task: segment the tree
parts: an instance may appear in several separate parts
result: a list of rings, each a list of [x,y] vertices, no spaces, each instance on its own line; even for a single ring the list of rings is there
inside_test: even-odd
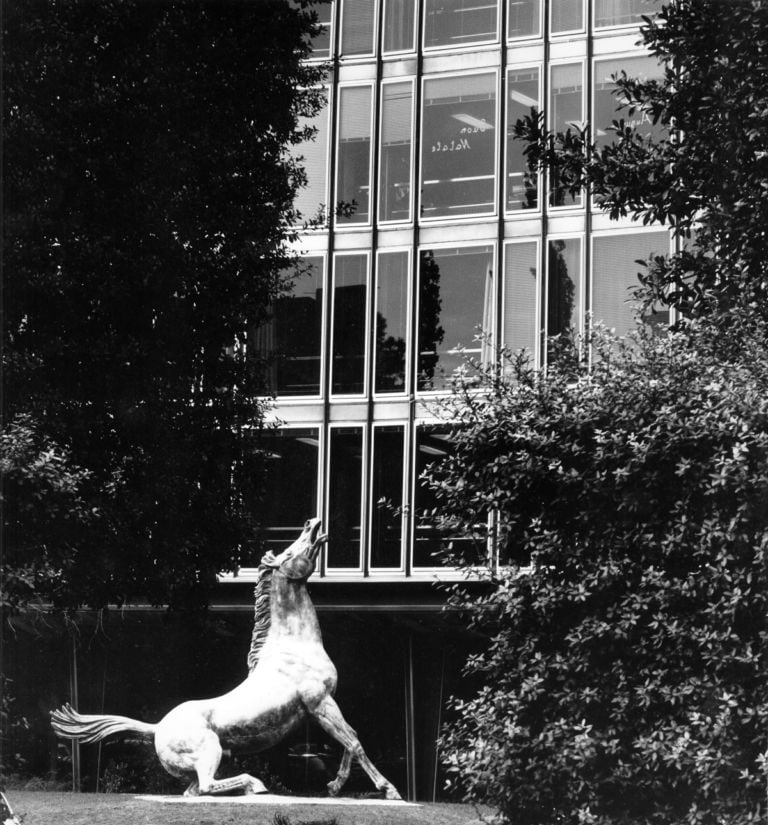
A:
[[[25,424],[68,456],[77,469],[77,493],[90,517],[75,535],[49,534],[34,545],[39,570],[52,563],[57,574],[37,579],[36,595],[62,606],[117,604],[140,597],[158,605],[197,606],[203,603],[218,571],[234,568],[254,544],[253,498],[258,495],[260,467],[255,442],[263,418],[262,381],[257,360],[246,358],[247,328],[262,318],[291,259],[286,242],[299,219],[291,204],[305,173],[288,150],[310,134],[298,121],[318,111],[322,70],[304,65],[316,15],[303,5],[280,2],[117,2],[16,0],[5,7],[5,399],[4,418],[9,427]],[[21,548],[24,521],[6,523],[6,547]]]

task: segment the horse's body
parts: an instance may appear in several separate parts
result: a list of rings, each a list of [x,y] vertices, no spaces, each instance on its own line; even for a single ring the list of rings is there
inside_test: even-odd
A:
[[[337,777],[328,786],[330,794],[336,795],[348,777],[352,758],[356,758],[377,787],[389,799],[400,799],[396,789],[381,775],[366,756],[354,732],[343,718],[333,698],[337,680],[336,669],[323,648],[318,619],[306,588],[306,581],[313,570],[317,553],[326,537],[320,535],[320,519],[308,520],[299,539],[277,557],[268,552],[262,561],[262,592],[268,593],[269,621],[255,631],[249,658],[250,672],[245,680],[228,693],[211,699],[187,701],[173,709],[155,725],[117,716],[91,716],[78,714],[68,706],[52,713],[52,725],[58,735],[92,743],[118,731],[131,731],[154,740],[156,752],[165,769],[174,776],[192,776],[186,795],[243,790],[249,794],[265,791],[261,781],[247,774],[222,780],[214,779],[225,746],[247,742],[250,749],[263,750],[277,743],[308,717],[312,717],[345,748]]]

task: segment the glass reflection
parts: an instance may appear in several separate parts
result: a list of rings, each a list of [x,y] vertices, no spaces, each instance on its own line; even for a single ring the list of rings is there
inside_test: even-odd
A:
[[[573,336],[580,330],[581,263],[581,238],[550,240],[548,244],[548,263],[546,293],[547,351],[547,359],[551,360],[564,352],[570,352],[573,347]]]
[[[376,329],[375,352],[375,391],[379,393],[406,392],[406,349],[408,318],[408,252],[402,251],[379,254],[376,282]]]
[[[460,47],[479,42],[495,40],[497,35],[497,0],[425,0],[424,48],[443,47]]]
[[[330,429],[328,491],[328,532],[332,539],[327,546],[327,567],[360,569],[361,531],[361,515],[363,432],[362,427],[337,427]]]
[[[367,256],[363,254],[336,256],[334,267],[332,353],[332,392],[342,394],[361,394],[364,388],[366,308],[367,302]]]
[[[411,178],[412,84],[408,82],[382,85],[381,146],[379,185],[380,190],[379,221],[409,221],[411,217]]]
[[[517,121],[527,116],[536,118],[540,109],[539,92],[539,68],[534,67],[527,69],[508,72],[508,85],[506,207],[508,211],[523,209],[535,210],[538,205],[538,173],[531,168],[524,154],[525,144],[522,140],[515,140],[512,134],[512,128]]]
[[[400,568],[401,562],[403,515],[399,511],[403,503],[403,488],[405,453],[404,426],[390,426],[388,427],[374,427],[373,432],[373,464],[371,498],[371,550],[370,563],[373,568]]]
[[[339,133],[337,163],[337,201],[351,207],[351,214],[340,215],[338,219],[340,223],[368,223],[369,217],[371,131],[371,87],[343,87],[339,89]]]

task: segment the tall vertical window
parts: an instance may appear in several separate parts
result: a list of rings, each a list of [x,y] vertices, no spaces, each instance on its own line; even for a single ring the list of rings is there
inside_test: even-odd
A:
[[[367,256],[363,254],[336,255],[334,267],[333,288],[332,370],[331,381],[332,392],[338,394],[360,394],[364,392],[365,378],[365,341],[367,294]]]
[[[265,464],[264,498],[259,508],[260,518],[265,524],[268,546],[277,554],[293,542],[301,530],[306,519],[318,513],[318,482],[319,430],[315,428],[291,428],[263,433],[260,444]]]
[[[375,393],[402,393],[406,391],[406,367],[408,332],[409,280],[409,255],[407,251],[396,251],[379,253],[376,278],[375,351]]]
[[[443,47],[461,47],[480,42],[494,41],[497,37],[498,0],[425,0],[424,37],[424,48]]]
[[[506,209],[513,212],[522,209],[535,210],[538,206],[538,172],[529,165],[524,153],[525,145],[524,141],[513,139],[512,130],[516,122],[524,117],[538,114],[540,110],[539,71],[538,66],[532,68],[509,70],[507,83],[508,95],[507,111],[506,194]]]
[[[384,0],[383,21],[384,30],[383,35],[383,49],[385,53],[408,51],[414,50],[415,19],[417,4],[414,0]]]
[[[348,426],[330,428],[329,447],[328,500],[328,534],[333,537],[327,548],[327,563],[329,568],[360,569],[361,554],[363,454],[363,427]]]
[[[370,86],[339,87],[339,134],[337,162],[337,200],[352,208],[351,215],[339,217],[339,223],[369,223],[370,219],[369,207],[371,176],[371,115],[372,91]]]
[[[496,77],[494,73],[456,77],[427,79],[424,84],[422,149],[421,218],[449,217],[476,214],[493,214],[495,207],[496,108]]]
[[[370,55],[374,50],[375,8],[375,0],[343,0],[341,11],[341,56]]]
[[[301,143],[294,151],[305,171],[307,183],[298,193],[293,204],[304,220],[314,217],[328,204],[327,190],[328,170],[329,106],[325,108],[313,118],[302,118],[299,123],[300,129],[309,126],[316,130],[312,138]]]
[[[533,357],[535,356],[538,323],[537,319],[538,245],[536,241],[510,242],[505,249],[505,267],[503,317],[503,345],[513,351],[524,349]]]
[[[558,34],[573,31],[582,31],[584,27],[584,0],[551,0],[551,34]]]
[[[595,0],[594,13],[595,28],[611,27],[629,25],[636,25],[642,23],[642,15],[650,16],[662,6],[662,0]]]
[[[508,4],[507,8],[508,18],[507,36],[509,40],[525,38],[541,37],[541,0],[506,0]]]
[[[560,336],[557,340],[548,340],[547,358],[551,359],[560,348],[570,348],[571,338],[580,331],[582,313],[582,244],[580,238],[554,239],[548,241],[548,260],[546,286],[546,333],[549,339],[555,336]]]
[[[327,59],[331,56],[332,30],[333,2],[314,5],[312,9],[317,16],[317,21],[322,30],[312,39],[312,58],[319,59]]]
[[[372,473],[370,504],[371,515],[370,568],[398,569],[402,566],[403,517],[402,512],[405,457],[405,433],[403,425],[377,426],[373,428]]]
[[[593,242],[592,283],[592,318],[623,336],[635,327],[635,306],[632,300],[632,289],[639,286],[638,273],[645,271],[642,263],[652,256],[669,254],[669,236],[667,231],[623,233],[594,237]],[[669,322],[666,311],[646,320],[656,324]]]
[[[412,164],[412,108],[413,91],[412,82],[383,83],[382,90],[380,172],[379,177],[379,222],[411,220]]]
[[[419,274],[418,341],[418,389],[427,391],[444,389],[450,386],[451,375],[455,369],[463,365],[467,355],[484,361],[488,354],[489,342],[478,337],[481,330],[489,335],[493,332],[494,305],[493,268],[493,246],[486,246],[425,250],[421,252]]]
[[[269,390],[280,396],[316,395],[320,393],[324,273],[324,259],[320,257],[309,257],[302,261],[300,271],[292,280],[288,289],[274,301],[270,318],[253,331],[254,348],[259,357],[265,359],[269,376]]]
[[[580,62],[556,65],[551,68],[551,77],[550,130],[556,133],[565,133],[568,129],[580,128],[584,123],[583,102],[583,70]],[[550,205],[554,207],[580,205],[582,201],[581,192],[574,196],[567,191],[564,181],[556,168],[551,168],[550,173]]]

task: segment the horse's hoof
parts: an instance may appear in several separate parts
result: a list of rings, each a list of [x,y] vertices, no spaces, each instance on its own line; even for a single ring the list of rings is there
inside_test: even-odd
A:
[[[394,786],[389,785],[385,789],[384,798],[388,800],[402,800],[401,796]]]
[[[334,797],[338,795],[340,791],[340,786],[336,781],[332,781],[327,784],[327,789],[330,796]]]
[[[254,795],[263,794],[268,792],[266,787],[262,781],[252,776],[251,779],[245,790],[245,795]]]

